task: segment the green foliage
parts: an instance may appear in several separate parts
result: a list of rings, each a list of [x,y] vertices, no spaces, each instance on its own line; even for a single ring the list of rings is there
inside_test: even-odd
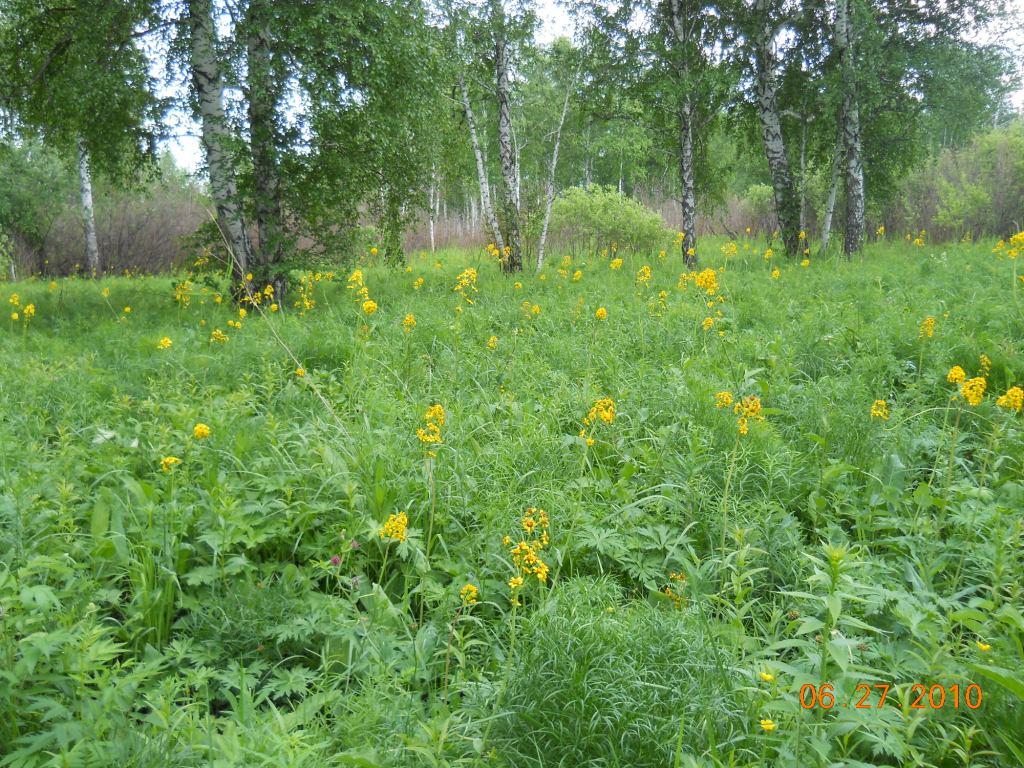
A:
[[[582,247],[585,254],[594,254],[615,244],[620,248],[639,253],[649,253],[658,250],[671,236],[660,216],[633,199],[620,193],[612,187],[593,186],[587,188],[573,187],[562,192],[554,203],[551,219],[551,236],[553,244],[576,249]]]
[[[621,246],[622,269],[591,253],[511,280],[478,251],[409,258],[409,272],[362,263],[362,283],[379,308],[367,316],[354,274],[314,273],[274,312],[264,302],[240,317],[219,274],[178,302],[169,277],[17,282],[0,292],[0,305],[36,306],[34,318],[1,324],[0,419],[0,765],[266,766],[499,766],[972,765],[995,768],[1020,762],[1024,685],[1022,416],[995,403],[1024,372],[1011,263],[992,254],[992,243],[915,246],[902,240],[869,245],[862,263],[783,264],[772,281],[763,239],[743,238],[733,249],[706,237],[698,255],[718,276],[715,298],[680,278],[680,262]],[[522,520],[528,506],[550,515],[547,583],[530,574],[513,603],[511,544],[529,536]],[[914,708],[914,685],[981,685],[982,707]],[[966,406],[945,376],[953,363],[979,374],[982,352],[990,358],[987,395],[978,406]],[[762,397],[764,420],[739,437],[735,412],[714,407],[721,390]],[[445,407],[442,443],[425,445],[415,435],[435,402]],[[804,709],[800,689],[828,684],[843,707]],[[864,683],[890,685],[885,707],[853,707]],[[616,401],[613,422],[583,422],[602,396]],[[405,538],[381,537],[386,520],[405,512]],[[477,291],[453,292],[458,274],[475,267]],[[875,399],[887,400],[890,419],[870,419]],[[479,587],[478,603],[462,604],[464,585]],[[935,317],[934,336],[921,338],[920,322]],[[643,265],[652,267],[649,286],[635,280]]]

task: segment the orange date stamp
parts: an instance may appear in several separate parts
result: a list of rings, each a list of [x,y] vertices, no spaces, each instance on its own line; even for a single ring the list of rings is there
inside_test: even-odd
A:
[[[833,683],[826,683],[819,686],[804,683],[799,692],[800,706],[805,709],[819,708],[828,710],[836,707],[859,709],[879,709],[884,706],[892,686],[884,683],[871,684],[861,683],[855,686],[853,697],[848,700],[841,700],[837,697]],[[944,686],[939,684],[927,685],[917,683],[910,685],[909,696],[909,709],[940,709],[948,707],[958,709],[962,706],[974,710],[979,709],[982,704],[983,693],[980,685],[973,683],[964,687],[958,684]]]

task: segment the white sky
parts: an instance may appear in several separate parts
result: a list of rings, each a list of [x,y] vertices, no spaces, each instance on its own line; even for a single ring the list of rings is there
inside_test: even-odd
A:
[[[197,169],[201,162],[201,148],[198,136],[198,126],[183,116],[178,116],[179,123],[174,130],[175,137],[164,142],[179,165],[193,172]],[[537,37],[539,43],[546,44],[561,36],[572,37],[574,31],[573,20],[559,0],[536,0],[536,9],[540,24]],[[998,36],[994,34],[989,39],[1000,38],[1017,51],[1024,51],[1024,0],[1006,0],[1013,20],[1011,29],[1001,28]],[[1019,83],[1012,99],[1017,110],[1024,110],[1024,83]]]

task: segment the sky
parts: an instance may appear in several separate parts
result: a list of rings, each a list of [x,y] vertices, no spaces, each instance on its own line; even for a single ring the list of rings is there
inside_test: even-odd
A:
[[[173,137],[165,142],[178,165],[194,173],[202,163],[201,147],[198,135],[198,125],[194,124],[185,116],[180,114],[174,117]],[[546,44],[561,36],[571,37],[573,33],[573,20],[564,7],[556,0],[537,0],[536,7],[540,25],[537,35],[538,42]],[[1007,4],[1016,20],[1015,29],[1000,28],[998,35],[1018,51],[1024,51],[1024,0],[1007,0]],[[1015,91],[1012,100],[1017,111],[1024,111],[1024,82]],[[996,39],[996,33],[981,38]],[[172,91],[163,95],[176,95]]]

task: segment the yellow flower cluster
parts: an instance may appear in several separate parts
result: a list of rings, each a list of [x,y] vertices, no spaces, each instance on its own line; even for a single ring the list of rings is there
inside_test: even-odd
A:
[[[780,269],[776,267],[771,272],[770,276],[772,280],[778,280],[781,275]]]
[[[246,295],[242,297],[241,301],[252,306],[259,306],[265,299],[272,301],[275,294],[275,291],[272,285],[268,284],[260,291],[258,290],[246,293]],[[245,318],[244,309],[240,309],[240,316]],[[333,276],[333,272],[328,274]],[[318,274],[321,278],[324,276]]]
[[[225,343],[230,339],[220,328],[215,328],[211,334],[209,342]]]
[[[191,280],[186,279],[175,286],[175,292],[174,297],[180,309],[188,307],[191,301],[193,284]],[[105,288],[104,298],[109,295],[109,290]]]
[[[736,241],[730,241],[725,244],[721,246],[720,250],[723,255],[727,257],[736,256],[738,253],[738,247]]]
[[[1013,386],[1005,394],[997,398],[996,405],[1009,410],[1020,412],[1024,403],[1024,390],[1018,386]]]
[[[986,378],[978,376],[967,380],[961,383],[960,388],[960,392],[969,405],[976,406],[982,402],[986,388]]]
[[[172,471],[175,466],[181,463],[181,459],[174,456],[166,456],[161,459],[161,468],[163,472],[168,473]]]
[[[602,306],[598,308],[595,312],[595,318],[600,321],[606,320],[608,316],[608,312],[606,308]]]
[[[172,346],[173,342],[169,337],[165,336],[158,342],[158,349],[163,350],[169,349]]]
[[[928,338],[932,338],[934,335],[936,321],[934,317],[930,316],[922,320],[919,326],[919,339]]]
[[[623,264],[623,260],[620,258],[614,258],[609,264],[610,269],[615,270],[619,270]]]
[[[413,290],[419,290],[424,284],[424,277],[418,277],[413,284]]]
[[[379,534],[380,538],[393,540],[404,542],[407,538],[408,515],[404,512],[398,512],[390,515],[380,529]]]
[[[445,411],[442,405],[438,403],[428,407],[424,415],[425,427],[417,429],[416,434],[421,443],[430,445],[441,443],[443,438],[442,433],[442,429],[445,424],[446,416]]]
[[[475,268],[470,267],[464,270],[457,276],[454,291],[460,294],[468,304],[474,304],[473,299],[467,294],[477,292],[477,282],[478,274]]]
[[[479,591],[477,587],[471,583],[467,583],[460,589],[459,596],[463,606],[470,606],[477,603]]]
[[[206,423],[195,423],[193,430],[193,436],[197,439],[203,439],[208,438],[211,434],[211,429]]]
[[[402,322],[404,332],[409,333],[416,327],[417,323],[414,314],[408,313],[403,320],[403,324]]]
[[[709,296],[714,296],[720,289],[718,282],[717,273],[713,268],[707,268],[699,272],[692,274],[692,279],[696,286],[705,292]],[[683,282],[681,277],[680,282]]]
[[[663,593],[673,601],[675,608],[681,609],[683,601],[683,596],[682,592],[685,585],[685,575],[681,573],[673,572],[669,574],[669,584],[663,589]],[[674,589],[672,582],[680,585]]]
[[[503,537],[503,544],[508,547],[512,561],[519,573],[508,582],[513,592],[513,603],[517,605],[516,592],[523,584],[525,576],[533,575],[541,582],[546,582],[549,575],[549,567],[539,555],[550,544],[549,531],[549,518],[545,510],[531,507],[526,510],[520,524],[528,537],[515,543],[510,536]]]
[[[704,318],[702,322],[702,330],[706,331],[710,330],[713,326],[715,321],[712,317],[709,316]]]
[[[488,349],[493,350],[498,346],[498,338],[496,335],[492,335],[487,339],[486,345]]]
[[[949,383],[958,384],[964,381],[966,377],[966,374],[963,368],[958,365],[954,365],[949,371],[947,375],[947,380]]]
[[[583,420],[584,427],[579,431],[579,436],[586,439],[587,446],[591,446],[595,443],[592,434],[588,433],[588,429],[592,431],[598,422],[602,422],[606,424],[613,424],[616,414],[616,408],[614,400],[610,398],[599,398],[594,404],[587,415]]]
[[[525,318],[528,320],[535,316],[538,316],[541,312],[539,305],[533,303],[529,300],[524,300],[521,305]]]
[[[645,287],[649,287],[652,273],[649,265],[643,265],[636,275],[636,284]]]
[[[870,414],[871,418],[879,418],[884,420],[888,420],[890,416],[889,406],[887,400],[876,399],[871,406]]]
[[[728,391],[721,391],[715,394],[715,404],[717,408],[726,408],[732,405],[734,414],[738,416],[737,424],[740,435],[747,435],[749,431],[749,423],[750,419],[760,422],[764,422],[764,417],[761,412],[762,406],[760,398],[754,395],[745,396],[738,401],[734,400],[732,393]]]

